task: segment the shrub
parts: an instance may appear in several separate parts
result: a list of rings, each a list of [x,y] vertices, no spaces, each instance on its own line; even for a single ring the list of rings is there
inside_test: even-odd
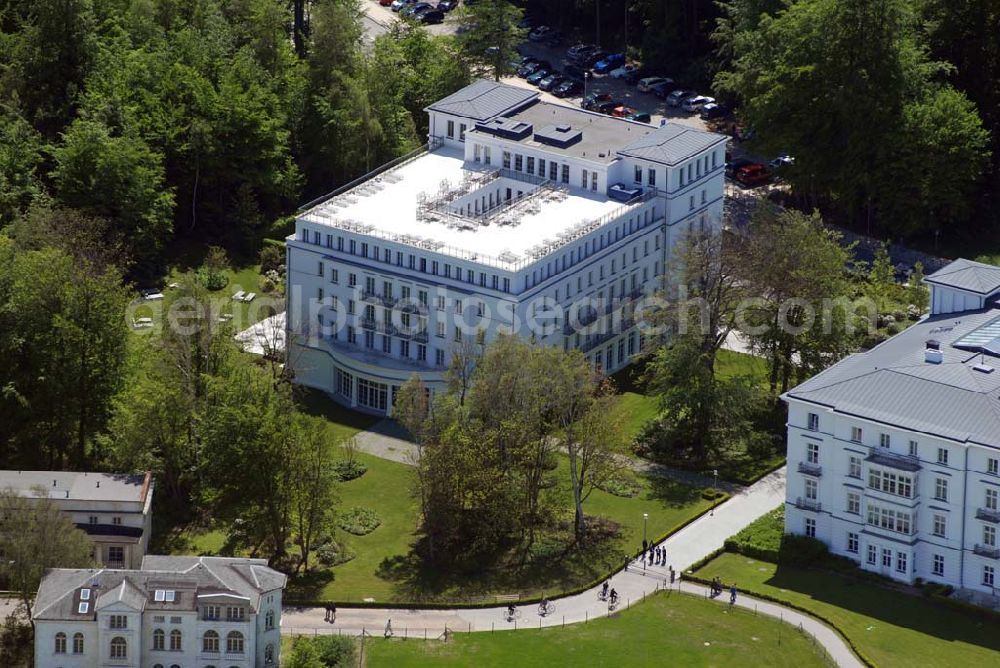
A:
[[[367,467],[363,464],[357,461],[351,460],[343,460],[335,463],[333,467],[335,473],[341,482],[346,482],[361,477],[367,471]]]
[[[379,517],[373,509],[355,506],[340,514],[338,521],[338,526],[345,531],[355,535],[365,535],[371,533],[382,523]]]
[[[223,271],[203,267],[197,271],[197,279],[205,288],[211,291],[217,291],[225,288],[228,283],[228,278]]]
[[[268,244],[262,247],[259,256],[261,267],[261,273],[266,273],[270,271],[283,272],[285,260],[285,253],[284,249],[278,246]]]
[[[602,481],[596,485],[598,489],[618,497],[627,498],[635,497],[641,491],[641,486],[635,474],[631,471],[621,471]]]
[[[316,548],[315,552],[317,559],[323,566],[330,567],[345,563],[354,558],[354,553],[349,550],[344,546],[332,541]]]
[[[778,558],[779,563],[792,566],[807,567],[825,559],[828,555],[828,549],[826,545],[817,539],[800,535],[786,534],[782,540]]]
[[[701,497],[706,500],[713,501],[717,499],[725,497],[727,495],[724,491],[713,488],[704,488],[701,492]]]
[[[356,663],[355,654],[355,644],[352,636],[331,636],[320,636],[312,640],[317,646],[320,660],[328,667],[352,666]]]
[[[759,518],[726,541],[725,546],[727,550],[768,561],[774,562],[778,560],[784,534],[784,510],[782,506]]]

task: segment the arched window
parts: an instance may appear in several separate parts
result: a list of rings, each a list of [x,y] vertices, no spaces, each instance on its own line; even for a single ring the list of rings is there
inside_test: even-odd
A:
[[[217,632],[209,630],[211,631],[206,631],[203,637],[203,652],[219,652],[219,636]]]
[[[179,668],[181,667],[177,664],[173,664],[172,663],[171,668]]]
[[[265,648],[265,654],[264,652],[265,660],[266,664],[274,664],[274,648],[273,644],[268,644]]]
[[[153,631],[153,643],[152,650],[165,650],[165,632],[161,629],[157,629]]]
[[[54,648],[55,653],[65,653],[67,640],[65,633],[60,632],[55,635],[54,642],[55,643]]]
[[[164,668],[162,664],[155,664],[153,668]]]
[[[73,633],[73,654],[83,654],[83,633]]]
[[[127,643],[124,637],[115,637],[110,642],[110,658],[115,659],[123,659],[127,658]]]
[[[170,651],[182,651],[182,634],[180,630],[175,629],[170,632]]]
[[[268,610],[265,615],[265,629],[270,630],[274,628],[274,610]]]
[[[227,641],[226,645],[228,653],[238,653],[242,654],[244,651],[244,636],[239,631],[231,631],[227,636]]]

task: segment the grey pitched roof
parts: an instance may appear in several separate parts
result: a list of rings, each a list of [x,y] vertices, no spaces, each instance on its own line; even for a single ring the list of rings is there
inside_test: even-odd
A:
[[[648,160],[673,166],[727,139],[724,135],[701,130],[677,123],[666,123],[651,133],[627,145],[619,150],[619,154]]]
[[[118,474],[87,472],[49,471],[29,471],[1,470],[0,475],[0,489],[12,489],[22,496],[35,496],[36,488],[44,488],[45,493],[52,499],[70,499],[94,501],[123,501],[144,503],[152,483],[150,474]]]
[[[501,83],[484,80],[479,80],[428,106],[425,110],[437,111],[476,120],[485,120],[510,111],[539,97],[538,92]]]
[[[784,396],[830,407],[838,412],[964,442],[968,441],[1000,448],[1000,358],[954,347],[953,342],[1000,317],[1000,309],[929,317],[869,351],[852,355],[789,391]],[[940,364],[926,362],[924,352],[927,340],[938,340],[943,359]],[[999,368],[992,373],[984,373],[973,368],[981,362]]]
[[[925,281],[934,284],[963,290],[983,295],[988,295],[1000,290],[1000,267],[965,259],[958,259],[935,272],[925,277]]]
[[[247,599],[253,609],[258,609],[261,594],[285,587],[287,576],[269,568],[264,560],[239,558],[166,556],[147,555],[140,570],[88,569],[50,569],[43,577],[33,607],[34,618],[44,620],[93,620],[98,609],[121,602],[139,610],[158,609],[177,611],[195,611],[199,595],[227,594]],[[79,613],[80,591],[85,588],[91,590],[91,603],[86,613]],[[175,590],[175,601],[155,601],[156,589]]]

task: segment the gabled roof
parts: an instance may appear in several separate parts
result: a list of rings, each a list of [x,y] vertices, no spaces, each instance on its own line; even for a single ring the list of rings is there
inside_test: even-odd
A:
[[[286,575],[269,568],[265,560],[240,558],[163,556],[149,555],[144,560],[142,570],[86,569],[50,569],[43,577],[33,607],[33,618],[41,620],[93,620],[98,611],[117,604],[123,604],[137,610],[151,609],[190,613],[196,609],[198,597],[204,595],[226,595],[247,601],[253,610],[258,610],[261,594],[285,587]],[[83,587],[90,590],[90,604],[84,614],[80,612],[80,591]],[[169,590],[174,592],[173,600],[156,601],[156,590]]]
[[[950,287],[982,295],[989,295],[1000,289],[1000,267],[965,259],[958,259],[924,278],[926,282],[941,286]]]
[[[651,133],[618,150],[619,155],[629,156],[673,166],[719,143],[726,141],[726,136],[701,130],[677,123],[666,123]]]
[[[484,80],[479,80],[442,99],[431,104],[424,110],[431,110],[480,121],[489,119],[515,109],[539,97],[538,92],[501,83]]]
[[[787,392],[784,398],[801,400],[829,407],[837,412],[963,442],[973,442],[1000,448],[1000,358],[955,347],[955,343],[1000,316],[1000,309],[988,309],[983,311],[931,316],[866,352],[852,355]],[[942,356],[941,363],[926,362],[925,351],[927,341],[936,341]],[[999,369],[991,373],[985,373],[975,368],[981,362]]]

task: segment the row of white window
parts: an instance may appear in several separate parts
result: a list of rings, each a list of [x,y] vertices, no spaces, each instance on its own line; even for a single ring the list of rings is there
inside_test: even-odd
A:
[[[910,565],[908,552],[897,551],[887,548],[880,548],[873,544],[868,544],[866,554],[866,565],[890,569],[894,568],[897,573],[906,574]],[[938,577],[944,577],[946,561],[944,556],[939,554],[932,554],[932,575]],[[860,546],[859,533],[848,532],[846,536],[846,552],[854,554],[858,554]],[[982,576],[981,583],[985,586],[993,587],[995,582],[995,566],[985,565],[982,568]],[[804,522],[804,532],[806,536],[816,538],[816,521],[812,518],[806,518]]]

